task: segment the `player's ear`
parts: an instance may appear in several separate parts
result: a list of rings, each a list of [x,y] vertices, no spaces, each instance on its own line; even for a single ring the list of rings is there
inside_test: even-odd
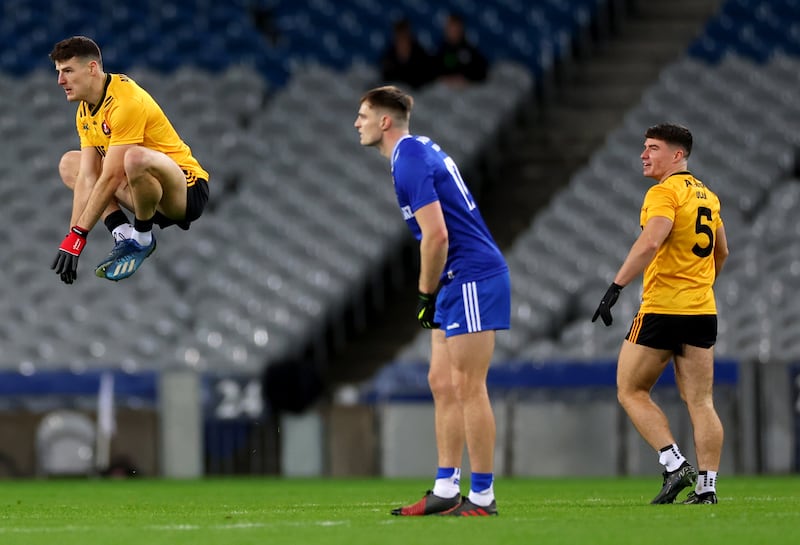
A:
[[[388,130],[392,125],[392,120],[391,116],[385,114],[381,116],[380,127],[383,130]]]

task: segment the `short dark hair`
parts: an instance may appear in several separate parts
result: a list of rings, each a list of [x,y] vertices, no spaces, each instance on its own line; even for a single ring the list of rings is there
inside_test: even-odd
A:
[[[374,107],[387,109],[397,114],[403,119],[408,121],[413,105],[413,98],[408,94],[397,87],[392,85],[388,85],[372,89],[364,94],[361,99],[361,103],[365,102]]]
[[[451,22],[463,25],[465,24],[465,19],[461,12],[457,11],[449,11],[445,19]]]
[[[102,58],[99,46],[90,38],[83,36],[74,36],[56,43],[49,55],[51,62],[63,62],[75,57],[84,59],[95,60],[102,65]]]
[[[692,151],[693,140],[692,135],[688,128],[680,125],[672,124],[658,124],[648,128],[645,133],[645,138],[651,138],[661,140],[670,144],[678,146],[684,149],[687,159]]]
[[[412,29],[411,21],[406,17],[402,17],[394,21],[393,25],[393,29],[394,33],[410,33]]]

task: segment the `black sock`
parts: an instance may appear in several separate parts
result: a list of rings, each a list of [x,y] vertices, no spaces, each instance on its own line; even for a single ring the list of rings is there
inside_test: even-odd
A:
[[[153,218],[146,220],[141,220],[138,218],[134,218],[134,229],[139,232],[142,233],[151,231],[153,226],[154,222]]]
[[[113,232],[115,229],[121,225],[129,223],[129,220],[126,214],[122,210],[118,210],[108,215],[103,221],[109,232]]]

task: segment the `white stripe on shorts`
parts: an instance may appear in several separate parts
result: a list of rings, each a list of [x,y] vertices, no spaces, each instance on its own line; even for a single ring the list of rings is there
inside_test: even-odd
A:
[[[470,282],[462,285],[462,296],[463,300],[468,332],[476,332],[482,330],[476,282]]]

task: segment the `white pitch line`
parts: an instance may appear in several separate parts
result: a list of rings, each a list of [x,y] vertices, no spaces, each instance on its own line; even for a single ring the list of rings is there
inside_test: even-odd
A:
[[[313,526],[328,527],[350,525],[350,520],[334,521],[293,521],[264,523],[260,522],[248,522],[212,525],[181,524],[153,525],[143,526],[144,530],[183,532],[192,532],[208,530],[217,530],[222,531],[259,529],[272,527],[291,526]],[[6,528],[0,527],[0,535],[7,534],[50,534],[63,533],[86,532],[102,529],[98,526],[82,526],[66,525],[68,526],[25,528]]]
[[[94,527],[82,526],[63,526],[61,527],[48,527],[26,528],[8,528],[0,527],[0,534],[26,534],[49,533],[76,532],[84,532],[92,529]]]
[[[265,523],[259,522],[249,522],[235,523],[201,526],[203,525],[186,525],[178,524],[145,526],[145,529],[172,531],[224,530],[252,529],[285,526],[321,526],[326,527],[333,526],[350,525],[350,520],[344,521],[290,521]]]

